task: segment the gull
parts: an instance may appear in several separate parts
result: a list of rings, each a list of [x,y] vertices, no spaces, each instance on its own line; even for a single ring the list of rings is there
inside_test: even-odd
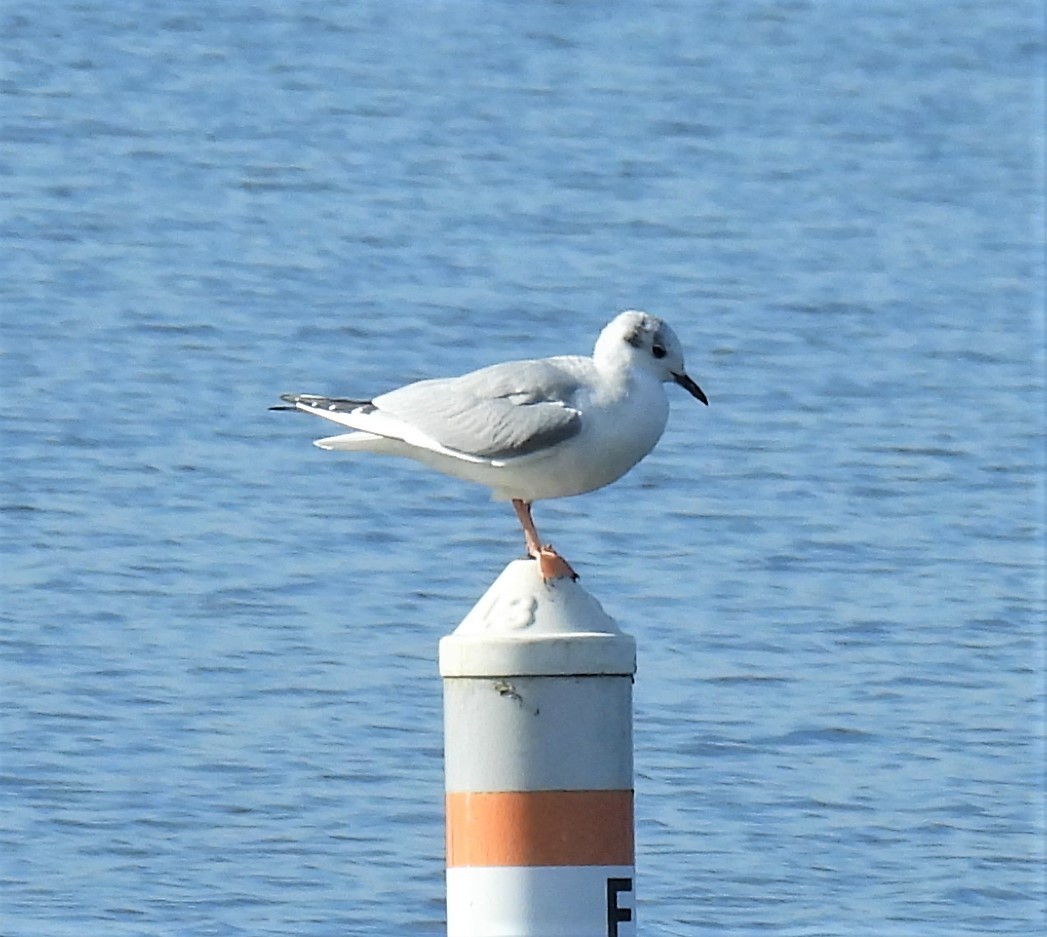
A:
[[[704,404],[709,404],[705,393],[686,373],[681,343],[666,322],[645,312],[630,310],[618,314],[599,334],[592,356],[560,356],[500,363],[456,377],[421,380],[367,400],[304,394],[280,395],[285,404],[271,410],[301,410],[349,428],[349,432],[317,439],[314,444],[324,450],[361,451],[411,458],[448,475],[489,487],[493,500],[510,500],[522,527],[528,555],[538,561],[543,580],[578,577],[567,561],[539,537],[532,516],[533,501],[579,495],[605,486],[620,478],[652,450],[666,427],[669,405],[663,384],[675,382]]]

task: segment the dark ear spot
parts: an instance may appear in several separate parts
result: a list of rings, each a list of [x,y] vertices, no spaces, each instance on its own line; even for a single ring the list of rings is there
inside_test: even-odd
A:
[[[633,347],[638,348],[642,346],[644,330],[641,324],[637,324],[625,337],[625,341]]]

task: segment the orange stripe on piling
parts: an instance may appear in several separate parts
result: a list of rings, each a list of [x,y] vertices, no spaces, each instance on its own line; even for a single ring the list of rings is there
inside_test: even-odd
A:
[[[446,793],[447,867],[494,866],[545,866],[634,865],[633,791],[629,790],[604,791],[460,792]]]

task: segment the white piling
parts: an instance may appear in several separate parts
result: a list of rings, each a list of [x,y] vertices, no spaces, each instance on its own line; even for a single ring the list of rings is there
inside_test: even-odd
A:
[[[543,583],[534,560],[511,562],[454,632],[440,641],[440,670],[444,684],[448,937],[632,937],[636,934],[633,803],[632,680],[635,669],[635,644],[580,585],[565,578]]]

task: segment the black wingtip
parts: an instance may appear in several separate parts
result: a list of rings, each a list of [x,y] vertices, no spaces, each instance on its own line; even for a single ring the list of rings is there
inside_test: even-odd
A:
[[[287,405],[271,406],[269,410],[294,410],[310,413],[319,413],[323,415],[322,411],[337,412],[354,411],[363,408],[372,408],[372,401],[361,399],[338,397],[329,397],[318,395],[317,394],[282,394],[281,398]]]
[[[284,401],[286,405],[275,405],[268,408],[271,411],[294,411],[298,409],[297,405],[297,401],[300,395],[288,394],[281,394],[280,399]]]

